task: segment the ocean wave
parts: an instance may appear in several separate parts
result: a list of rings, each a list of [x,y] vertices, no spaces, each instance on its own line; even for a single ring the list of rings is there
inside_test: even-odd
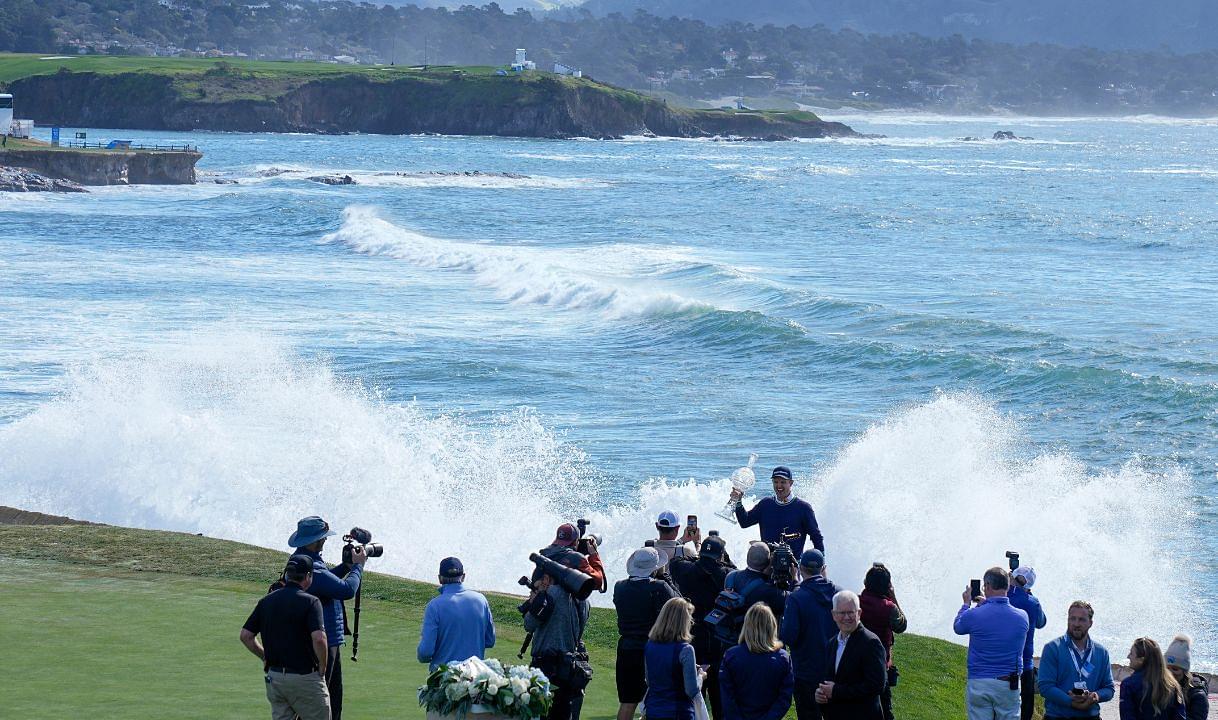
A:
[[[602,551],[610,583],[623,577],[627,555],[655,532],[651,522],[661,509],[700,515],[704,529],[718,528],[736,556],[756,533],[715,518],[730,489],[727,466],[714,478],[651,478],[608,501],[606,474],[532,411],[511,409],[479,422],[382,400],[378,393],[264,335],[203,331],[170,339],[137,356],[102,359],[73,371],[61,396],[0,430],[0,503],[114,524],[202,533],[282,549],[298,517],[311,514],[370,528],[389,551],[370,565],[375,569],[427,581],[442,556],[460,555],[479,588],[513,592],[516,577],[528,570],[527,553],[548,543],[557,524],[583,515],[608,539]],[[873,560],[889,565],[913,631],[959,641],[949,630],[960,590],[986,567],[1002,563],[1002,551],[1013,548],[1040,576],[1037,592],[1052,615],[1080,596],[1102,609],[1106,620],[1095,636],[1113,645],[1136,633],[1163,636],[1189,630],[1213,648],[1212,629],[1197,622],[1188,566],[1165,549],[1195,540],[1197,530],[1182,512],[1188,480],[1177,467],[1150,468],[1134,461],[1110,470],[1089,468],[1067,452],[1033,453],[1020,425],[981,396],[948,393],[893,411],[819,465],[795,463],[797,492],[815,506],[828,544],[833,579],[855,588]],[[762,458],[763,464],[789,462],[788,456]],[[468,518],[477,518],[479,533],[468,531]],[[596,594],[592,602],[608,606],[609,596]]]
[[[419,267],[470,274],[481,285],[491,289],[505,302],[546,306],[569,310],[592,310],[613,317],[670,313],[711,305],[655,286],[663,273],[677,270],[689,263],[674,250],[619,246],[560,250],[532,247],[508,246],[443,239],[406,229],[381,218],[374,208],[352,206],[344,211],[342,228],[322,238],[321,243],[340,244],[364,255],[393,257]]]

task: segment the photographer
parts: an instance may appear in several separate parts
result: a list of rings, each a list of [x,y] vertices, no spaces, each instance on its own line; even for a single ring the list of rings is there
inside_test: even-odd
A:
[[[820,720],[822,707],[815,701],[815,693],[819,685],[829,674],[826,656],[830,636],[836,628],[833,616],[833,597],[843,590],[827,579],[824,555],[819,550],[809,549],[804,552],[800,560],[803,581],[787,599],[786,613],[781,624],[780,638],[790,651],[794,668],[794,695],[797,717],[801,720]]]
[[[533,633],[531,666],[540,669],[551,681],[554,693],[552,707],[546,720],[578,720],[584,696],[584,686],[576,687],[562,679],[570,674],[572,662],[586,662],[587,655],[581,639],[589,617],[589,602],[578,599],[561,586],[559,579],[543,572],[533,584],[533,591],[527,600],[519,606],[526,631]],[[581,554],[562,554],[556,563],[579,570]]]
[[[674,571],[681,594],[692,602],[694,623],[692,644],[699,662],[710,665],[702,688],[708,700],[712,717],[717,720],[723,717],[722,705],[718,690],[719,678],[719,666],[724,650],[722,644],[715,640],[710,626],[705,623],[706,616],[714,609],[716,599],[725,586],[727,576],[734,568],[725,561],[725,543],[718,535],[711,535],[703,542],[696,560],[689,562],[679,560],[675,562],[688,565],[687,571],[679,574]]]
[[[596,579],[602,589],[606,588],[606,576],[595,535],[584,537],[579,528],[572,523],[564,523],[558,527],[554,541],[548,546],[538,551],[542,556],[578,570]],[[540,570],[535,570],[532,581],[537,582],[541,576]],[[588,551],[586,555],[576,548],[582,543]]]
[[[1031,589],[1036,579],[1035,571],[1031,567],[1019,566],[1012,569],[1008,597],[1012,606],[1025,611],[1030,621],[1023,652],[1023,661],[1021,677],[1021,720],[1031,720],[1034,714],[1036,679],[1037,671],[1033,663],[1034,638],[1036,630],[1045,627],[1047,619],[1041,607],[1039,599],[1032,594]],[[1007,553],[1014,558],[1010,564],[1017,564],[1018,554]]]
[[[702,541],[700,530],[694,526],[687,527],[684,534],[680,533],[681,527],[677,515],[671,511],[663,511],[659,515],[655,524],[658,535],[655,546],[665,557],[665,564],[671,563],[674,559],[686,556],[685,543],[693,543],[696,548]]]
[[[635,710],[647,692],[644,669],[645,663],[644,653],[650,631],[666,602],[677,595],[670,585],[651,576],[661,567],[663,556],[656,548],[644,547],[633,552],[627,562],[628,578],[617,582],[614,587],[613,600],[617,615],[617,623],[620,636],[617,649],[616,676],[619,703],[618,720],[631,720]]]
[[[341,720],[343,692],[340,656],[346,630],[344,601],[355,597],[360,586],[363,565],[367,557],[362,546],[353,550],[350,565],[342,564],[331,570],[321,557],[321,552],[327,538],[336,534],[320,516],[309,516],[298,521],[297,530],[290,536],[288,543],[299,554],[309,557],[313,563],[313,580],[308,592],[321,601],[328,644],[328,658],[326,680],[330,696],[331,720]]]
[[[1009,581],[1007,570],[994,566],[984,573],[982,587],[984,596],[971,597],[972,587],[966,587],[963,594],[963,603],[954,621],[953,628],[956,635],[970,635],[967,666],[966,701],[968,720],[1018,720],[1020,709],[1019,683],[1022,666],[1022,653],[1029,626],[1027,612],[1011,606],[1007,593]]]
[[[739,490],[732,490],[731,499],[737,501],[735,515],[742,529],[759,524],[761,540],[768,543],[775,543],[788,538],[782,537],[784,532],[790,532],[797,536],[788,540],[795,557],[802,556],[806,538],[811,540],[815,549],[825,552],[825,545],[813,509],[809,503],[796,497],[793,492],[793,478],[790,469],[784,466],[777,466],[772,472],[773,497],[762,498],[751,510],[745,511],[740,501],[743,495]]]

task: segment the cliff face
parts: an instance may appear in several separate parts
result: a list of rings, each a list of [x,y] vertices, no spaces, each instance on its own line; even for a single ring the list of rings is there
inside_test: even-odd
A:
[[[195,164],[202,155],[197,152],[153,152],[89,151],[65,149],[27,150],[0,151],[0,165],[25,168],[53,178],[63,178],[85,185],[158,184],[190,184],[195,182]]]
[[[649,133],[663,136],[698,137],[717,135],[811,137],[854,135],[851,129],[839,123],[826,123],[807,113],[739,113],[674,109],[653,98],[584,81],[571,82],[555,77],[448,76],[424,75],[381,80],[354,74],[272,83],[253,77],[226,77],[222,93],[207,90],[208,75],[191,77],[192,85],[171,77],[142,73],[103,75],[88,73],[60,73],[14,80],[10,90],[21,98],[22,112],[41,124],[142,129],[274,132],[354,132],[396,134],[427,133],[565,138],[574,137],[606,138]]]

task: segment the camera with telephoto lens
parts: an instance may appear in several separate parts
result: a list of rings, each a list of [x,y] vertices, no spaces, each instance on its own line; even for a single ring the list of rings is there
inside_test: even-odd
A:
[[[1012,551],[1006,551],[1005,556],[1009,562],[1009,568],[1012,572],[1018,568],[1020,564],[1020,558],[1019,553]]]
[[[383,555],[384,550],[382,545],[371,542],[373,534],[362,528],[354,527],[342,538],[345,543],[342,553],[343,563],[349,565],[353,563],[353,555],[357,548],[362,548],[368,558],[379,557]]]
[[[602,543],[601,536],[587,532],[587,528],[591,524],[589,520],[581,518],[576,520],[576,524],[579,534],[579,539],[576,546],[577,551],[585,555],[591,555],[590,540],[598,549]]]

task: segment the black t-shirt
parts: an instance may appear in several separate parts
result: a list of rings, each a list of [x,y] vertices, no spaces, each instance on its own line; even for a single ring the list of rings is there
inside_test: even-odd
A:
[[[284,587],[263,597],[258,603],[243,627],[252,633],[261,635],[268,667],[280,667],[300,672],[310,672],[318,667],[317,659],[313,647],[311,634],[318,630],[325,631],[321,604],[318,598],[307,593],[298,584],[289,583]]]

